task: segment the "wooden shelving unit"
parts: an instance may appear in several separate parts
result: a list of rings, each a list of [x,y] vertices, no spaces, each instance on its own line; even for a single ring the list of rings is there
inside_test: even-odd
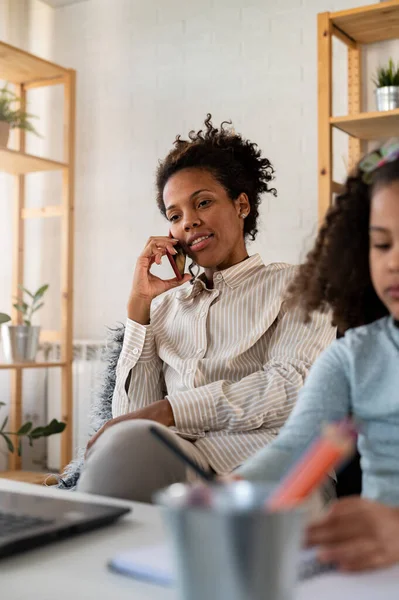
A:
[[[66,363],[61,361],[51,362],[41,361],[43,362],[32,362],[16,363],[8,364],[4,363],[0,363],[0,370],[25,369],[51,368],[54,367],[64,367]]]
[[[0,472],[0,478],[11,479],[22,482],[35,484],[39,485],[43,485],[47,482],[47,485],[53,485],[57,482],[51,478],[48,473],[34,472],[18,470],[14,470],[12,471],[6,471]]]
[[[399,110],[383,112],[362,112],[361,51],[362,45],[399,38],[399,0],[390,1],[334,13],[326,12],[318,15],[318,173],[319,222],[322,222],[325,214],[332,201],[333,194],[339,191],[341,185],[333,181],[333,150],[332,133],[334,127],[349,134],[349,170],[358,161],[362,153],[363,141],[377,140],[391,137],[399,132]],[[332,40],[334,36],[343,42],[348,47],[348,115],[336,117],[332,115]]]
[[[0,160],[1,170],[13,175],[25,175],[29,173],[38,172],[59,170],[69,166],[66,164],[42,158],[21,152],[2,148],[0,148]]]
[[[394,131],[399,131],[399,109],[383,112],[377,112],[360,113],[356,115],[350,115],[342,117],[332,117],[329,122],[335,127],[345,132],[351,136],[363,140],[373,140],[384,137],[390,137]]]
[[[341,31],[346,38],[350,38],[355,44],[367,44],[399,38],[399,5],[397,1],[391,0],[391,1],[348,10],[331,13],[331,18],[332,26]]]
[[[34,88],[62,84],[64,88],[64,161],[60,162],[31,155],[25,152],[25,133],[19,131],[17,150],[0,148],[0,170],[14,176],[15,187],[13,233],[13,268],[12,297],[20,296],[19,286],[24,281],[24,260],[25,254],[24,225],[27,218],[57,217],[61,219],[61,273],[62,287],[60,295],[61,307],[61,331],[42,331],[41,341],[60,341],[61,357],[59,362],[45,362],[0,364],[0,370],[9,369],[11,373],[10,429],[16,431],[21,426],[22,418],[23,370],[34,368],[60,368],[62,381],[61,419],[68,424],[61,437],[61,463],[66,466],[72,456],[72,364],[73,279],[74,185],[75,105],[75,71],[49,62],[10,45],[0,42],[0,78],[15,85],[17,94],[22,100],[22,105],[26,104],[26,97],[29,90]],[[28,173],[49,171],[62,170],[62,184],[61,201],[60,205],[38,208],[25,208],[25,177]],[[10,454],[9,463],[9,471],[0,473],[0,477],[12,477],[19,480],[35,482],[42,482],[45,477],[41,474],[21,471],[21,459],[15,454]],[[12,318],[14,322],[21,323],[21,315],[13,308]]]
[[[61,83],[62,78],[71,74],[71,70],[62,67],[42,59],[23,50],[2,42],[0,42],[0,49],[1,77],[7,81],[22,85],[25,87],[33,86],[37,87],[54,84],[55,79],[57,83]]]

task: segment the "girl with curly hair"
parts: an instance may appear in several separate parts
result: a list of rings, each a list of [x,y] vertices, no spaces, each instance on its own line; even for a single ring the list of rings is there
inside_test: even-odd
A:
[[[162,428],[198,464],[219,474],[229,473],[275,437],[289,414],[312,363],[336,335],[328,314],[315,314],[310,323],[304,324],[299,308],[286,306],[283,301],[287,285],[293,278],[294,268],[284,264],[265,265],[259,255],[248,256],[247,241],[255,239],[258,229],[259,206],[263,194],[277,195],[271,184],[274,172],[271,163],[254,144],[232,131],[226,123],[215,129],[208,114],[204,130],[190,133],[188,140],[177,137],[173,148],[158,167],[156,181],[158,207],[167,220],[172,239],[166,235],[150,238],[137,262],[127,309],[128,315],[124,343],[117,369],[117,378],[113,401],[113,418],[90,441],[84,470],[78,487],[82,490],[149,502],[154,491],[173,482],[187,480],[186,468],[149,433],[152,424]],[[167,251],[172,255],[178,241],[191,260],[204,271],[189,284],[192,275],[186,274],[182,281],[175,278],[166,281],[151,273],[152,264],[161,262]]]
[[[335,341],[318,359],[312,368],[294,409],[277,439],[241,468],[241,476],[250,479],[267,479],[279,477],[289,465],[312,441],[320,430],[322,423],[341,419],[350,413],[359,424],[358,449],[361,456],[362,478],[362,496],[342,499],[332,505],[330,512],[318,523],[311,526],[308,533],[309,543],[322,545],[320,559],[337,563],[345,570],[357,570],[392,564],[399,560],[399,140],[393,140],[364,158],[353,174],[348,177],[344,190],[329,210],[314,247],[290,288],[290,301],[300,305],[306,320],[317,310],[332,310],[333,321],[346,336]]]

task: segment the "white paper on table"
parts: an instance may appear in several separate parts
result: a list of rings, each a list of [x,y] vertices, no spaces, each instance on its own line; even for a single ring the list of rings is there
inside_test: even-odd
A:
[[[385,569],[366,573],[356,573],[346,574],[337,572],[320,575],[301,583],[298,587],[294,600],[399,600],[399,565],[389,569]]]
[[[399,600],[399,566],[388,569],[365,573],[346,574],[333,571],[326,572],[326,567],[319,565],[315,559],[315,549],[301,551],[301,570],[307,574],[307,579],[299,584],[296,591],[295,600]],[[112,570],[131,577],[163,586],[173,586],[175,582],[175,574],[172,553],[167,545],[148,546],[120,554],[109,562],[109,566]]]
[[[108,565],[111,570],[138,579],[164,586],[172,586],[175,582],[175,570],[173,562],[173,554],[166,544],[162,545],[149,546],[122,553],[113,558]],[[300,562],[298,568],[298,574],[300,579],[306,579],[322,572],[330,571],[331,567],[327,565],[320,565],[316,559],[316,552],[313,548],[301,551]]]
[[[173,586],[175,580],[173,560],[167,546],[165,544],[154,546],[147,546],[127,552],[122,553],[113,558],[108,564],[109,568],[116,572],[141,580],[164,586]]]

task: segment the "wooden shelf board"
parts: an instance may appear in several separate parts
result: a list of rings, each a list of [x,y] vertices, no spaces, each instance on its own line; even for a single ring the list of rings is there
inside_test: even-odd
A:
[[[37,81],[50,80],[65,75],[68,71],[64,68],[58,65],[47,61],[13,46],[0,41],[0,78],[17,84],[29,83]]]
[[[68,165],[60,162],[42,158],[28,154],[5,148],[0,148],[0,171],[6,172],[13,175],[22,175],[35,172],[59,170],[67,167]]]
[[[0,478],[9,479],[16,481],[23,482],[40,485],[44,485],[47,478],[49,478],[49,473],[45,472],[39,472],[16,470],[9,471],[0,471]],[[51,477],[53,478],[46,483],[51,485],[55,483],[55,478]]]
[[[41,330],[40,335],[40,343],[49,343],[60,342],[61,340],[61,331],[53,330]]]
[[[333,13],[330,14],[330,18],[333,24],[355,41],[364,44],[399,38],[399,4],[398,0],[390,0],[390,1]]]
[[[352,115],[340,117],[332,117],[329,122],[335,127],[354,137],[364,140],[377,140],[394,136],[399,134],[399,108],[391,111],[379,112],[360,113],[357,115]]]
[[[31,362],[9,363],[0,363],[0,370],[13,369],[44,368],[61,367],[65,366],[66,362],[59,361],[47,362],[44,361],[40,362]]]
[[[62,205],[56,205],[54,206],[38,207],[28,208],[24,208],[22,212],[22,219],[39,218],[50,218],[64,215],[64,209]]]

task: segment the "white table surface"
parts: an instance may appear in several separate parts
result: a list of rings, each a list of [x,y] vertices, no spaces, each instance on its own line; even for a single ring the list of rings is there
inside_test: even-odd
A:
[[[72,499],[117,505],[130,505],[134,511],[111,526],[17,555],[0,561],[0,597],[15,600],[148,600],[177,600],[177,593],[173,590],[139,582],[111,572],[106,567],[108,560],[120,552],[162,542],[165,538],[160,512],[157,507],[135,503],[131,503],[100,497],[0,479],[0,490],[17,491],[38,495],[55,496],[65,495]],[[388,570],[359,576],[332,574],[315,578],[299,586],[294,600],[353,600],[356,596],[362,600],[399,600],[399,566]]]

